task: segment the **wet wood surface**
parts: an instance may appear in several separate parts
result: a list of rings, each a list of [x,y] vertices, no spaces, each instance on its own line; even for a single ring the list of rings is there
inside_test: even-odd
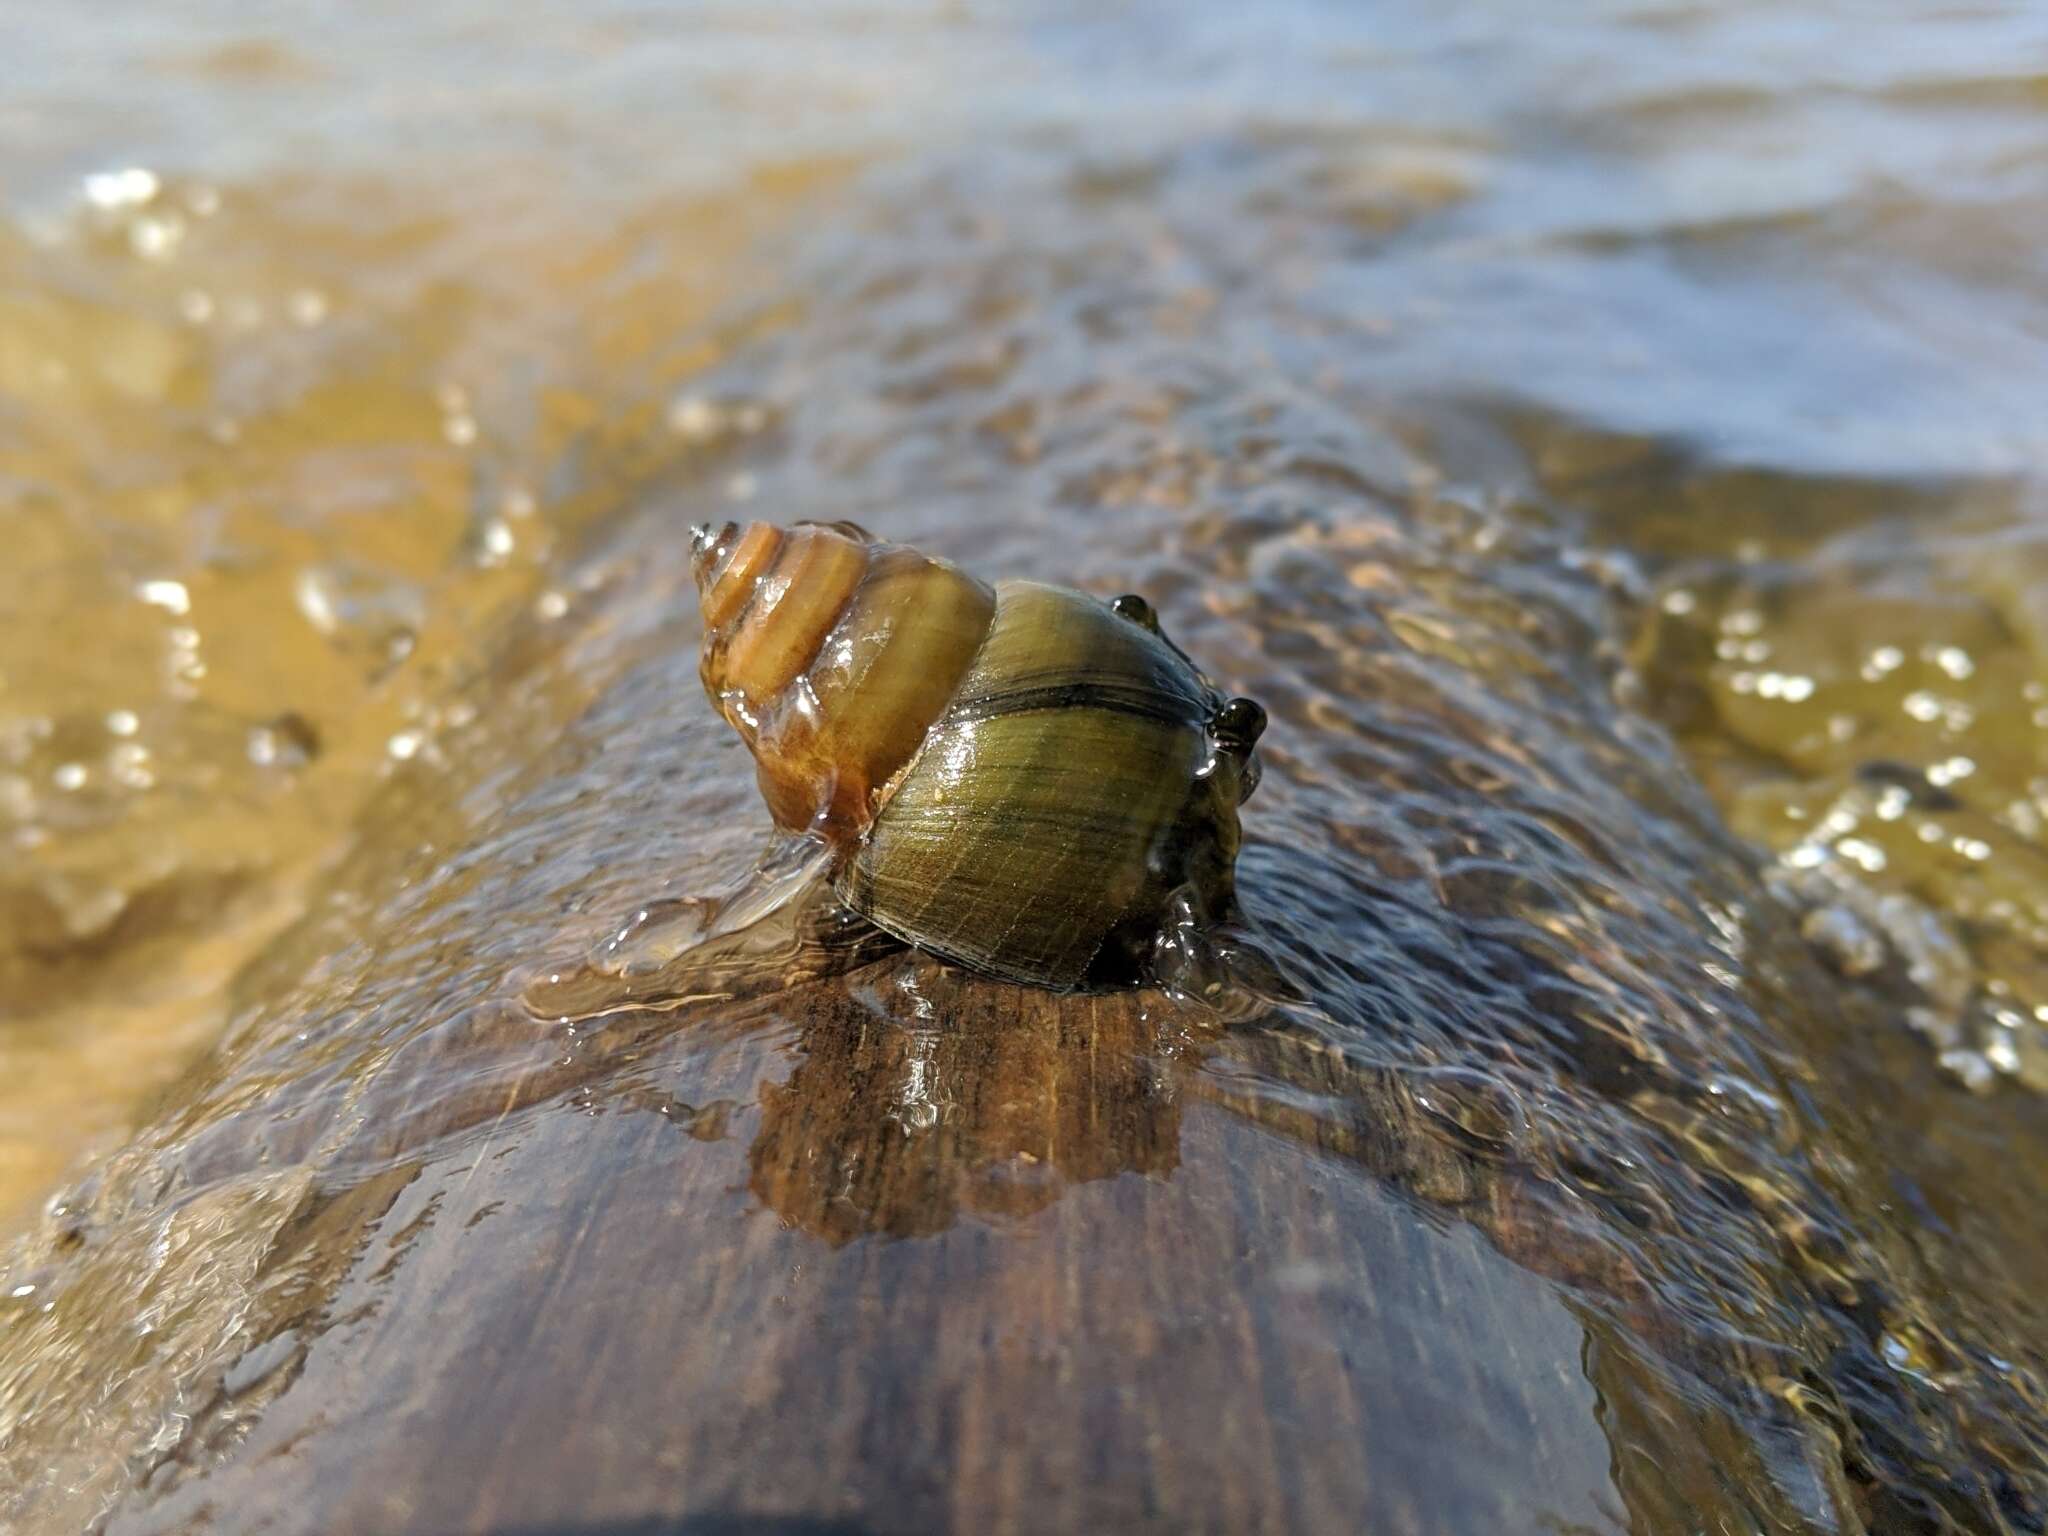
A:
[[[1426,1220],[1358,1161],[1399,1156],[1401,1127],[1307,1138],[1227,1106],[1201,1056],[1220,1049],[1256,1075],[1299,1042],[1186,1038],[1145,995],[1055,999],[898,957],[758,1002],[619,1025],[615,1062],[569,1089],[548,1080],[437,1152],[325,1195],[300,1215],[298,1244],[353,1256],[226,1374],[221,1433],[207,1456],[167,1469],[117,1510],[111,1530],[488,1532],[802,1529],[892,1531],[1605,1529],[1622,1524],[1581,1329],[1551,1286],[1498,1255],[1469,1225]],[[1438,1197],[1478,1175],[1438,1158]],[[266,1262],[293,1264],[289,1233]]]

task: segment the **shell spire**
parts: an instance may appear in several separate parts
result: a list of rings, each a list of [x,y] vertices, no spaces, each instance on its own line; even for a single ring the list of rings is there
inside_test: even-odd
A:
[[[945,562],[875,539],[852,523],[799,524],[785,530],[758,522],[693,528],[691,558],[705,626],[700,671],[707,693],[752,751],[764,797],[777,823],[792,831],[815,831],[837,847],[851,846],[865,833],[895,778],[916,755],[987,635],[996,606],[993,589]]]

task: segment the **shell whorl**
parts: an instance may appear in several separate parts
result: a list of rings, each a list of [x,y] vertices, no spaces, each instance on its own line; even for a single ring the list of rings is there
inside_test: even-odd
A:
[[[801,524],[786,530],[758,523],[693,530],[692,563],[706,626],[700,670],[707,692],[753,753],[763,794],[779,826],[818,832],[836,846],[849,846],[864,834],[891,779],[910,761],[945,708],[989,629],[995,609],[994,590],[950,565],[908,548],[877,542],[853,524]]]
[[[982,972],[1060,989],[1115,984],[1136,973],[1178,893],[1206,920],[1230,911],[1238,833],[1236,813],[1252,748],[1221,739],[1210,726],[1227,706],[1221,696],[1149,619],[1080,592],[1028,582],[1000,583],[992,629],[918,758],[836,880],[842,900],[887,931]]]

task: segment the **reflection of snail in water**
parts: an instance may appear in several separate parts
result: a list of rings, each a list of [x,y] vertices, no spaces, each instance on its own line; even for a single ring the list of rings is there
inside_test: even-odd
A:
[[[1155,975],[1160,957],[1233,913],[1239,806],[1258,781],[1254,746],[1266,717],[1253,701],[1224,698],[1161,632],[1149,605],[1022,581],[991,587],[954,567],[847,525],[755,525],[695,529],[692,556],[706,628],[700,670],[710,695],[755,755],[761,789],[777,825],[823,846],[838,899],[884,931],[977,971],[1060,990],[1103,987]]]
[[[1069,1187],[1132,1173],[1164,1179],[1178,1169],[1187,1066],[1205,1055],[1204,1034],[1145,997],[1027,997],[928,962],[907,961],[872,968],[857,989],[818,988],[779,1005],[779,1017],[802,1020],[791,1072],[757,1090],[758,1125],[748,1152],[749,1187],[780,1219],[837,1245],[867,1234],[914,1237],[942,1232],[965,1214],[985,1220],[1026,1217],[1055,1203]]]

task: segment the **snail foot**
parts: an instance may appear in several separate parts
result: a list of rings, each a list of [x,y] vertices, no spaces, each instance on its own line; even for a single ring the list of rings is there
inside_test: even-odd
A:
[[[756,991],[764,984],[780,985],[836,967],[825,951],[842,951],[866,941],[864,934],[849,932],[849,918],[829,891],[829,849],[816,837],[778,837],[746,878],[724,893],[647,902],[576,962],[539,971],[521,990],[521,1005],[536,1019],[571,1023],[629,1011],[661,1011]]]

